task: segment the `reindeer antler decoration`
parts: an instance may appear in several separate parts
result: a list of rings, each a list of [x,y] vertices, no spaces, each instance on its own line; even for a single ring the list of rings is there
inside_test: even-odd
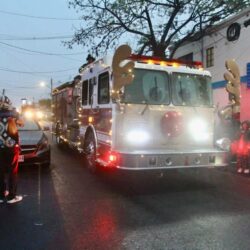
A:
[[[124,60],[128,59],[131,54],[131,48],[127,45],[121,45],[116,51],[114,55],[112,64],[113,74],[113,82],[112,97],[114,98],[118,98],[119,96],[119,90],[124,86],[131,83],[133,79],[133,74],[134,62],[129,62],[122,66],[121,64]]]
[[[226,67],[228,71],[229,72],[224,73],[224,77],[228,82],[226,86],[226,90],[227,90],[229,94],[229,98],[232,109],[232,116],[237,119],[239,119],[240,111],[240,72],[239,68],[237,64],[234,60],[227,60],[226,63]]]

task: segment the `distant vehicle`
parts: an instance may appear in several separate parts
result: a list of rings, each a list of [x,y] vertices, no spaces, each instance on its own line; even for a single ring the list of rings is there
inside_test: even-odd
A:
[[[38,123],[38,122],[32,119],[25,119],[25,122],[24,127],[21,127],[17,130],[19,130],[20,142],[21,152],[19,158],[19,163],[22,164],[27,165],[40,164],[48,167],[50,164],[51,159],[51,154],[50,145],[47,137],[44,132],[44,131],[49,130],[49,127],[44,127],[44,130]]]

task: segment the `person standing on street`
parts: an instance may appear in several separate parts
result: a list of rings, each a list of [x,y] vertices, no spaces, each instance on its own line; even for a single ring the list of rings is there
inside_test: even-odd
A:
[[[17,188],[17,180],[18,166],[19,150],[20,152],[19,143],[19,137],[18,133],[17,126],[23,126],[23,121],[19,119],[18,113],[14,110],[8,97],[3,94],[0,98],[0,203],[2,203],[6,200],[9,204],[18,202],[22,200],[22,196],[16,196]],[[5,182],[5,174],[7,174],[7,182]]]
[[[238,136],[237,135],[238,139],[234,141],[231,145],[231,152],[236,155],[237,163],[237,172],[240,173],[249,174],[250,172],[250,125],[249,121],[242,121],[240,130],[241,129]]]

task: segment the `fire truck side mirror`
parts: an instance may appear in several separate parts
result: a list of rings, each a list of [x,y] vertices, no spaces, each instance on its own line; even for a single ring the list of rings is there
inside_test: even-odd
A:
[[[124,88],[121,88],[116,95],[111,94],[111,98],[113,103],[123,102],[124,100],[124,95],[125,97],[124,93],[125,95],[124,90]]]
[[[124,93],[125,95],[124,91],[124,87],[122,87],[119,91],[118,95],[119,93],[119,98],[122,102],[124,98]]]
[[[126,85],[131,84],[133,77],[134,62],[131,61],[124,63],[124,60],[128,60],[128,58],[131,54],[131,48],[127,45],[121,45],[115,52],[112,63],[112,68],[113,72],[112,76],[113,82],[113,86],[111,94],[112,99],[119,99],[119,93],[121,88]]]

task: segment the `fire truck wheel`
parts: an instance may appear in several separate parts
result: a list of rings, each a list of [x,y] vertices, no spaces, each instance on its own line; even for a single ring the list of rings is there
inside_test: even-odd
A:
[[[88,168],[92,174],[97,172],[96,157],[96,145],[94,136],[92,132],[87,133],[87,134],[85,138],[84,145],[84,150],[88,164]]]

